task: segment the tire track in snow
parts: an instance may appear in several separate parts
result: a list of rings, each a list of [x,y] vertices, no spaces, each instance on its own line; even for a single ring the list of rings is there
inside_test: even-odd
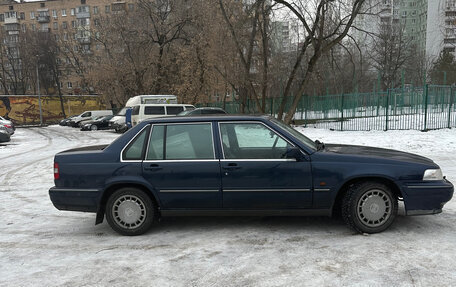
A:
[[[38,134],[44,137],[47,141],[45,145],[37,147],[34,148],[23,152],[18,153],[14,155],[15,157],[26,154],[35,152],[36,151],[49,147],[52,143],[52,137],[49,136],[41,132],[35,128],[30,128],[27,130],[34,132],[32,133]],[[9,156],[3,157],[0,158],[0,160],[11,158],[10,154]]]

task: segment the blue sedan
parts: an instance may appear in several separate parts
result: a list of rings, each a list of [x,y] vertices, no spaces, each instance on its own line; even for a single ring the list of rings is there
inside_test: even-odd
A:
[[[375,233],[383,231],[389,227],[397,216],[399,200],[404,202],[406,215],[440,214],[445,203],[451,199],[454,191],[453,185],[444,178],[438,165],[428,158],[399,151],[360,146],[326,144],[312,141],[292,128],[272,118],[264,116],[228,116],[219,116],[159,118],[143,122],[107,146],[96,146],[74,149],[59,153],[55,156],[54,167],[55,186],[49,190],[50,198],[57,209],[96,213],[96,224],[101,223],[105,217],[112,228],[122,235],[139,235],[147,231],[158,218],[168,216],[329,216],[339,213],[349,227],[360,233]]]

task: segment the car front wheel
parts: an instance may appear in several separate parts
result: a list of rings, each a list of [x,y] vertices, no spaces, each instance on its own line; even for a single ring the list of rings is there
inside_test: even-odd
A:
[[[134,188],[122,188],[113,193],[109,198],[106,207],[106,218],[112,229],[121,234],[131,236],[140,235],[148,231],[156,218],[156,205],[144,191]]]
[[[351,186],[345,195],[342,204],[342,217],[348,226],[358,232],[363,233],[377,233],[386,230],[393,222],[397,215],[398,207],[397,199],[389,187],[383,184],[374,182],[363,182]]]
[[[96,125],[95,125],[91,125],[90,129],[94,131],[99,129],[98,128]]]

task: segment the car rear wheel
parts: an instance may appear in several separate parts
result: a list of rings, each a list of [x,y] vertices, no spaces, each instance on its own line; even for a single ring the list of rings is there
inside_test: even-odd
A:
[[[351,186],[345,195],[342,204],[342,217],[348,226],[358,232],[363,233],[377,233],[386,230],[393,222],[397,215],[398,207],[397,199],[396,197],[389,187],[383,184],[374,182],[363,182]]]
[[[98,128],[96,125],[95,125],[91,125],[90,129],[94,131],[99,129]]]
[[[112,229],[121,234],[131,236],[140,235],[148,231],[156,218],[157,210],[155,203],[151,199],[144,191],[134,188],[122,188],[113,193],[109,198],[106,207],[106,218]]]

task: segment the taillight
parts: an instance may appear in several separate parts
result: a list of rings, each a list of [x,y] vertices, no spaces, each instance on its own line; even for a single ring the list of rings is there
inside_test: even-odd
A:
[[[58,163],[54,162],[54,179],[57,179],[55,180],[59,179],[59,174],[60,176],[59,171],[59,167]]]
[[[9,128],[10,128],[11,130],[12,126],[8,124],[4,124],[4,127]]]

